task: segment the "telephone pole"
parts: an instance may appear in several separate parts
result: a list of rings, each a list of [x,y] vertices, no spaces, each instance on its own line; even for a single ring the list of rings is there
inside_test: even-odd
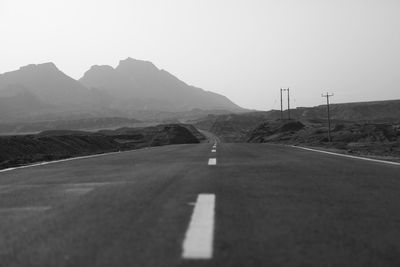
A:
[[[288,118],[290,121],[290,96],[289,98],[290,90],[289,92],[290,88],[282,89],[281,87],[281,119],[283,119],[282,102],[282,91],[287,91],[287,95],[288,109]]]
[[[289,90],[291,89],[287,88],[287,92],[288,92],[287,96],[288,104],[288,120],[290,120],[290,97],[289,99],[290,91]]]
[[[283,108],[282,93],[283,89],[281,87],[280,90],[280,119],[283,120]]]
[[[325,95],[323,94],[322,93],[321,97],[325,97],[327,101],[327,107],[328,123],[328,141],[331,142],[331,128],[330,113],[330,109],[329,104],[330,106],[329,97],[331,97],[335,95],[333,94],[326,93]]]

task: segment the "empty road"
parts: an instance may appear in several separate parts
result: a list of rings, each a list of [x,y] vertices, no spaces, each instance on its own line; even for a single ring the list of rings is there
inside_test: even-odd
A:
[[[277,145],[212,143],[167,146],[74,160],[8,171],[0,173],[0,266],[198,266],[400,266],[400,166],[343,157]]]

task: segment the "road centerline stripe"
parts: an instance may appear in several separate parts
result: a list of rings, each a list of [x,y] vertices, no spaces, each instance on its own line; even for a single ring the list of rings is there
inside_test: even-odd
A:
[[[211,259],[213,254],[214,223],[215,207],[215,194],[199,194],[192,214],[190,223],[186,233],[182,248],[182,258],[187,259]]]
[[[216,158],[210,158],[208,162],[208,165],[216,165],[217,163],[217,162]]]

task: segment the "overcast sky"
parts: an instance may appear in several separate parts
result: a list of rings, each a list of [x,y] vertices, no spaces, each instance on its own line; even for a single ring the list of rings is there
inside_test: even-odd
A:
[[[190,0],[0,0],[0,73],[17,69],[21,66],[33,63],[53,62],[66,74],[78,80],[92,64],[117,66],[119,60],[130,57],[152,61],[160,68],[167,70],[189,84],[225,95],[243,107],[265,110],[279,108],[279,87],[290,87],[292,91],[293,106],[309,106],[323,104],[321,93],[328,91],[335,93],[332,102],[343,102],[392,99],[400,99],[400,0]]]

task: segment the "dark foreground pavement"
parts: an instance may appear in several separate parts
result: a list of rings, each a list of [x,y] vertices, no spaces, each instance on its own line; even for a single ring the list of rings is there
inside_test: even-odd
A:
[[[212,144],[198,144],[160,147],[21,169],[0,173],[0,266],[223,266],[400,266],[400,167],[324,154],[282,146],[253,144],[218,144],[216,153],[211,153]],[[198,194],[215,194],[215,225],[212,260],[190,260],[182,258],[182,245]],[[208,159],[216,156],[217,166],[207,166]]]

